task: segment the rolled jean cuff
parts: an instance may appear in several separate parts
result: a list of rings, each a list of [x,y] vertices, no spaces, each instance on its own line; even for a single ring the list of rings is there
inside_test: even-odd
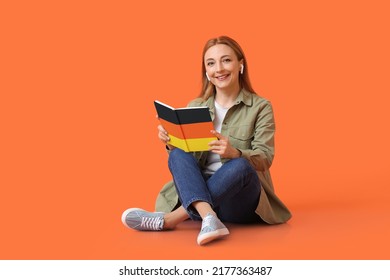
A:
[[[205,198],[199,197],[195,197],[183,204],[182,205],[192,220],[202,220],[201,216],[199,214],[195,208],[191,205],[194,201],[195,202],[199,201],[208,203],[213,209],[213,205],[211,201]]]

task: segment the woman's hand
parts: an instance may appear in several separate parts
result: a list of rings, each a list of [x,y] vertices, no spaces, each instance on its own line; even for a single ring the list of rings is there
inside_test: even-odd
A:
[[[158,130],[158,137],[171,151],[175,147],[167,143],[170,139],[168,133],[161,124],[157,126]]]
[[[229,139],[221,134],[214,130],[210,132],[215,135],[218,139],[218,140],[211,141],[209,144],[209,151],[213,152],[220,155],[223,158],[228,158],[232,159],[233,158],[237,158],[241,156],[241,152],[230,144]]]

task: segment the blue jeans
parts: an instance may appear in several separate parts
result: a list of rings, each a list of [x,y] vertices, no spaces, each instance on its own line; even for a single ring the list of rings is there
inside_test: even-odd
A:
[[[211,176],[203,173],[197,161],[192,154],[184,152],[183,150],[176,148],[170,152],[168,163],[176,188],[181,204],[185,208],[191,219],[196,220],[202,219],[191,204],[197,201],[201,201],[209,203],[222,222],[243,223],[253,223],[262,221],[260,217],[255,213],[260,197],[260,188],[261,184],[255,170],[246,159],[242,158],[231,159],[224,164]]]

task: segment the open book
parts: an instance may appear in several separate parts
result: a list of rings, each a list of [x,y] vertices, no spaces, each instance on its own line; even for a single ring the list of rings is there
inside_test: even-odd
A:
[[[208,143],[217,139],[210,131],[214,129],[210,114],[208,107],[194,107],[178,108],[176,109],[159,101],[155,100],[154,102],[159,119],[162,125],[168,133],[170,138],[169,144],[188,152],[203,151],[207,151],[209,148]]]

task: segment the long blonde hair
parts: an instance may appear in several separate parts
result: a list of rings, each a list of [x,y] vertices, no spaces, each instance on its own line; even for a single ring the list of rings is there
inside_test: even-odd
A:
[[[221,36],[219,37],[210,39],[206,43],[203,49],[202,58],[202,86],[200,96],[205,100],[211,96],[216,93],[215,86],[206,78],[206,70],[204,62],[204,57],[206,52],[209,48],[218,44],[224,44],[232,48],[237,57],[239,61],[243,59],[244,69],[243,74],[240,74],[239,81],[240,87],[252,93],[255,93],[251,85],[249,77],[247,60],[243,51],[239,44],[231,38],[227,36]]]

